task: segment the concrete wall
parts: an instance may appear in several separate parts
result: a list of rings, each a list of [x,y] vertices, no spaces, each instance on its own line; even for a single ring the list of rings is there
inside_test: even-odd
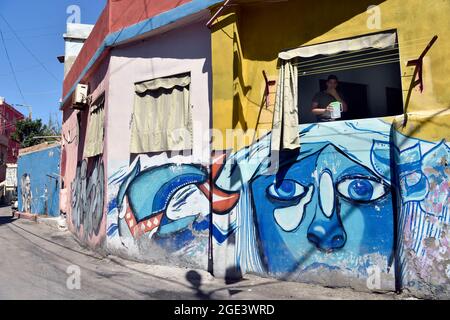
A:
[[[61,147],[58,144],[53,146],[45,147],[39,150],[26,153],[20,155],[18,161],[17,175],[18,177],[18,211],[35,214],[53,216],[59,216],[59,198],[60,184],[59,180]]]
[[[209,200],[200,187],[208,180],[209,140],[210,112],[211,64],[210,33],[203,20],[154,37],[148,40],[112,50],[107,128],[107,161],[108,183],[107,242],[109,251],[149,261],[195,266],[206,269],[208,264],[209,236]],[[134,83],[187,72],[191,74],[191,83],[189,87],[193,119],[193,150],[187,154],[177,154],[170,153],[130,155],[130,125],[135,94]],[[135,208],[152,202],[154,207],[147,212],[132,212],[128,202],[132,202]],[[117,201],[120,187],[128,193],[123,202]],[[131,194],[127,186],[133,184],[138,191]],[[144,215],[142,222],[136,221]],[[157,207],[160,212],[152,212]],[[157,203],[162,201],[161,208]]]

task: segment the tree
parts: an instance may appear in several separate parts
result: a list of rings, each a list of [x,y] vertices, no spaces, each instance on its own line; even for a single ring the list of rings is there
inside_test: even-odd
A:
[[[16,126],[16,130],[11,136],[12,139],[20,143],[22,148],[24,148],[39,144],[44,142],[48,139],[42,138],[34,138],[40,136],[51,136],[55,133],[45,125],[43,125],[41,119],[32,120],[32,119],[27,118],[22,120],[17,121]]]

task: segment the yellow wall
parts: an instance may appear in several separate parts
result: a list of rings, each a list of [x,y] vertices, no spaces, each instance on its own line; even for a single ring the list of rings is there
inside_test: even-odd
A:
[[[271,128],[275,87],[271,87],[270,108],[263,106],[264,80],[261,72],[265,70],[271,80],[278,79],[277,58],[279,52],[291,48],[372,33],[385,30],[396,29],[398,33],[401,59],[402,79],[405,101],[414,68],[405,66],[407,61],[418,57],[432,37],[437,34],[439,38],[425,59],[424,71],[425,89],[423,94],[414,90],[408,110],[410,114],[408,125],[404,130],[400,125],[402,121],[398,117],[395,122],[398,129],[419,138],[435,141],[450,137],[447,125],[450,119],[450,92],[449,87],[450,61],[449,57],[450,49],[450,0],[425,1],[421,0],[367,0],[356,1],[352,0],[314,0],[295,1],[271,3],[248,3],[233,7],[213,25],[212,32],[213,68],[213,127],[222,133],[222,137],[226,137],[226,129],[234,129],[247,132],[249,138],[243,145],[249,145],[254,137],[253,129],[261,130],[261,135]],[[371,17],[367,10],[370,5],[379,5],[381,12],[381,30],[368,29],[368,21]],[[219,135],[215,135],[214,149],[232,148],[236,149],[242,148],[243,144],[226,142]]]

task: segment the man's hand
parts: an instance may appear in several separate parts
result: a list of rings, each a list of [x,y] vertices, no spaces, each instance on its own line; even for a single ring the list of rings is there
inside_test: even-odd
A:
[[[325,110],[329,112],[333,112],[334,110],[334,109],[331,105],[331,104],[327,106]]]

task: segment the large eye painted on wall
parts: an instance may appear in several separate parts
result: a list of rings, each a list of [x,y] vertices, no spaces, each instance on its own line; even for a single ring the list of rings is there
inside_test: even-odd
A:
[[[357,202],[366,203],[372,202],[380,199],[388,193],[389,187],[380,180],[371,177],[359,176],[354,177],[346,177],[340,180],[337,184],[337,189],[340,195],[348,200]]]
[[[280,184],[274,183],[267,188],[267,194],[273,199],[279,201],[296,201],[300,199],[306,192],[307,188],[293,180],[283,180]]]

